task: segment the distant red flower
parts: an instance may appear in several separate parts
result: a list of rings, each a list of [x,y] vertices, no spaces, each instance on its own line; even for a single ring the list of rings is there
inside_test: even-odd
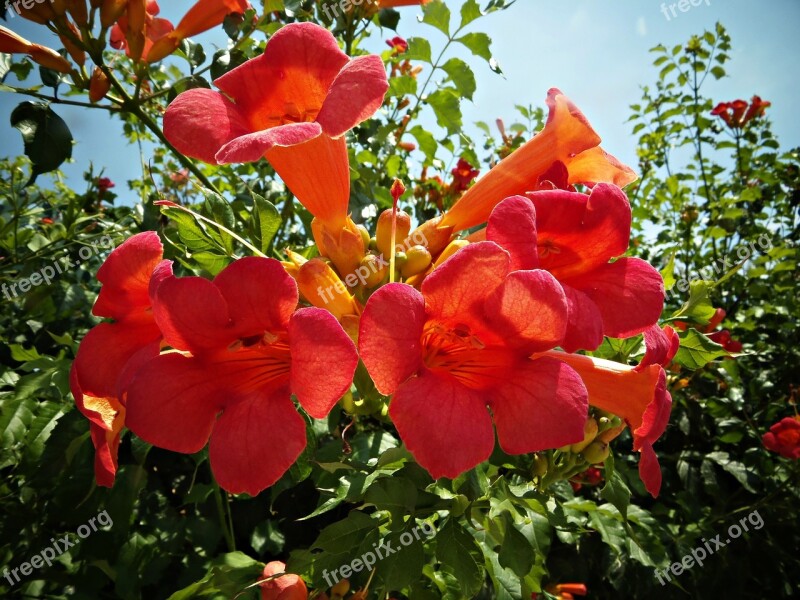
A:
[[[102,197],[108,190],[115,187],[115,185],[113,181],[106,177],[102,177],[97,179],[96,183],[98,191],[98,195]]]
[[[767,107],[771,106],[770,102],[762,100],[759,96],[755,95],[751,100],[749,107],[747,102],[740,99],[730,102],[719,103],[711,112],[712,115],[720,117],[729,127],[736,129],[741,129],[754,119],[764,115]]]
[[[453,181],[450,187],[450,190],[455,193],[460,193],[466,190],[469,186],[478,176],[480,172],[472,166],[469,162],[462,158],[460,158],[455,168],[452,169]]]
[[[103,284],[92,312],[96,316],[110,318],[114,322],[104,322],[91,329],[81,343],[70,373],[70,385],[78,409],[90,422],[91,437],[95,448],[95,474],[98,485],[112,487],[117,469],[117,452],[121,431],[125,423],[125,391],[136,366],[159,353],[161,333],[153,318],[151,301],[155,291],[161,283],[172,276],[171,261],[162,260],[163,248],[157,234],[152,231],[135,235],[113,250],[97,273],[97,279]]]
[[[734,353],[742,352],[743,345],[740,341],[732,339],[730,332],[727,330],[721,330],[707,335],[708,338],[718,344],[722,345],[727,352]]]
[[[155,17],[161,12],[157,0],[147,0],[145,10],[143,14],[144,19],[143,28],[144,34],[142,48],[138,49],[138,56],[135,55],[137,50],[132,48],[128,40],[132,35],[130,24],[130,14],[131,8],[119,17],[111,29],[109,41],[112,47],[119,50],[124,50],[128,56],[138,60],[142,55],[146,56],[155,42],[173,30],[173,26],[171,22],[165,19]]]
[[[45,217],[41,219],[41,223],[49,225],[54,223],[54,221],[52,218],[48,217]]]
[[[286,574],[279,577],[260,583],[262,600],[307,600],[308,596],[307,588],[304,582],[298,575],[292,574]],[[263,571],[262,578],[267,578],[280,573],[285,572],[286,564],[278,560],[267,563]]]
[[[361,356],[379,392],[392,396],[388,411],[402,439],[417,460],[434,478],[445,476],[452,478],[486,460],[494,448],[493,417],[500,446],[509,454],[522,454],[582,441],[587,411],[585,388],[572,369],[552,358],[529,358],[532,353],[554,347],[562,337],[566,323],[566,298],[553,276],[541,270],[517,270],[513,256],[491,241],[467,245],[438,267],[424,280],[420,292],[407,284],[388,284],[371,296],[362,315],[359,342]]]
[[[397,54],[405,52],[408,50],[408,42],[403,38],[399,36],[396,36],[386,41],[387,45],[394,50],[394,54]]]
[[[291,466],[306,446],[306,425],[291,399],[292,393],[310,416],[322,419],[349,388],[358,360],[354,345],[330,312],[316,308],[297,309],[299,289],[278,260],[248,256],[232,263],[211,281],[198,277],[174,278],[160,285],[152,308],[167,345],[176,350],[156,357],[138,370],[127,394],[128,427],[142,439],[161,448],[184,453],[196,453],[210,441],[209,453],[212,470],[221,487],[232,493],[247,493],[254,496],[277,481]]]
[[[189,181],[188,173],[188,169],[183,168],[179,171],[170,173],[169,177],[172,182],[179,186],[183,185]]]
[[[772,425],[769,432],[765,433],[762,437],[762,443],[769,450],[777,453],[784,457],[795,460],[800,458],[800,417],[794,416],[784,418],[776,424]]]

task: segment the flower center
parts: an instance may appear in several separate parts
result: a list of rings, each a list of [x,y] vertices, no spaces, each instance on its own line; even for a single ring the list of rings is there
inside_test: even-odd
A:
[[[288,342],[283,335],[266,332],[261,335],[248,336],[235,341],[228,348],[223,359],[228,367],[228,375],[236,380],[236,387],[240,389],[256,390],[271,384],[282,383],[289,378],[291,361],[290,348]]]
[[[450,375],[469,388],[480,389],[496,384],[499,377],[503,377],[509,362],[506,353],[496,348],[489,347],[464,324],[447,325],[430,321],[424,330],[422,335],[423,361],[430,370]]]

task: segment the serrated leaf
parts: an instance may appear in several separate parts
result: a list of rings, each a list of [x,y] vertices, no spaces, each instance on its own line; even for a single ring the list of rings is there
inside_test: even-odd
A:
[[[487,34],[480,32],[471,33],[465,34],[455,40],[465,46],[475,55],[485,59],[487,61],[492,61],[491,44],[491,39]]]
[[[408,44],[408,48],[403,57],[409,60],[416,60],[423,61],[430,64],[432,59],[431,54],[431,47],[429,42],[427,39],[420,37],[412,37],[407,40]]]
[[[433,135],[428,131],[419,125],[416,125],[407,131],[417,140],[419,149],[425,154],[426,160],[428,162],[432,162],[436,157],[436,153],[438,145]]]
[[[712,341],[705,335],[692,328],[680,335],[680,346],[674,360],[679,364],[693,370],[701,368],[719,358],[729,356],[729,353],[720,345]]]
[[[459,96],[455,93],[455,89],[445,88],[434,92],[427,97],[427,101],[433,109],[439,124],[447,129],[448,134],[452,134],[456,133],[461,129],[462,123],[462,117],[459,100]]]
[[[475,77],[472,71],[464,61],[457,58],[451,58],[440,67],[446,72],[460,94],[465,97],[471,100],[476,89],[476,84]]]
[[[423,15],[421,22],[432,26],[443,32],[446,36],[450,36],[450,22],[451,14],[449,9],[443,0],[433,0],[423,7]]]
[[[526,538],[516,527],[513,519],[508,512],[504,512],[503,517],[505,532],[500,551],[498,554],[498,560],[500,565],[513,571],[520,579],[529,573],[535,562],[535,557],[533,549]]]
[[[391,477],[384,477],[374,482],[367,490],[364,497],[364,502],[375,505],[378,509],[390,512],[393,525],[403,524],[405,514],[412,514],[416,503],[418,494],[416,486],[407,479]]]
[[[275,206],[260,195],[253,193],[252,196],[254,205],[254,209],[252,214],[254,241],[257,246],[263,253],[267,254],[272,241],[280,226],[282,220],[279,212]]]
[[[466,0],[462,6],[460,12],[461,18],[460,29],[482,16],[480,6],[476,0]]]
[[[613,455],[609,455],[605,462],[605,469],[606,481],[604,487],[599,491],[602,498],[612,504],[620,513],[624,519],[627,519],[627,513],[630,502],[631,492],[618,472],[614,471],[614,462]]]
[[[353,509],[346,518],[324,528],[310,549],[319,549],[334,553],[344,553],[351,549],[356,548],[369,533],[378,529],[378,522],[362,512]]]
[[[27,186],[32,184],[38,175],[56,170],[66,160],[71,158],[73,138],[67,125],[45,102],[37,102],[25,101],[18,105],[11,113],[10,122],[12,126],[19,130],[23,137],[25,154],[30,158],[33,165],[32,174]]]
[[[484,569],[482,553],[474,538],[451,518],[436,537],[436,556],[444,571],[451,573],[457,581],[464,597],[471,598],[482,588],[484,577]]]

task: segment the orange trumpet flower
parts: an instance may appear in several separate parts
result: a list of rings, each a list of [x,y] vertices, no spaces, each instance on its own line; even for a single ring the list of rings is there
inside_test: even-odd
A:
[[[544,182],[565,171],[563,185],[581,184],[612,183],[622,188],[636,179],[636,173],[599,147],[601,140],[578,108],[557,89],[553,88],[548,92],[547,103],[550,110],[547,122],[543,130],[502,161],[469,189],[464,194],[443,217],[441,225],[451,227],[456,231],[464,230],[487,221],[492,209],[505,198],[541,189]]]
[[[7,53],[21,53],[26,54],[37,63],[47,68],[63,73],[68,73],[72,70],[72,66],[66,59],[53,49],[37,44],[33,43],[4,27],[0,26],[0,52]]]

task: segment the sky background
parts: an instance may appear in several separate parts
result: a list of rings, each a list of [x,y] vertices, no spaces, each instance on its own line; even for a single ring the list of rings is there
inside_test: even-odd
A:
[[[564,0],[557,2],[538,0],[518,0],[513,7],[474,22],[467,31],[484,31],[492,37],[494,56],[504,71],[502,77],[491,71],[486,63],[458,45],[448,56],[460,56],[472,66],[478,83],[474,103],[463,103],[465,126],[479,119],[492,124],[498,116],[509,122],[516,118],[514,104],[542,106],[549,87],[558,87],[578,105],[601,136],[604,148],[628,164],[636,165],[635,138],[631,133],[629,105],[641,99],[640,86],[653,83],[657,75],[649,49],[660,43],[670,47],[723,22],[732,38],[731,60],[725,66],[729,76],[719,81],[708,79],[704,91],[717,102],[759,95],[773,104],[768,113],[784,150],[800,145],[800,126],[796,106],[800,84],[797,77],[797,60],[800,55],[800,0],[709,0],[667,19],[662,11],[663,2],[656,0]],[[53,105],[54,110],[66,120],[76,141],[72,163],[61,166],[69,183],[82,190],[82,173],[91,163],[118,184],[115,190],[121,202],[137,197],[126,189],[125,182],[142,176],[137,146],[123,143],[121,122],[102,111]],[[0,156],[21,155],[23,148],[20,134],[9,125],[9,116],[15,105],[27,98],[0,91]],[[419,7],[400,8],[402,18],[397,33],[403,37],[424,36],[430,39],[436,57],[445,37],[437,30],[417,22]],[[31,41],[58,47],[58,40],[44,28],[15,16],[3,24]],[[193,0],[161,0],[162,16],[177,24]],[[206,56],[211,57],[214,47],[225,47],[227,38],[221,29],[194,38],[205,46]],[[385,51],[384,41],[395,34],[386,29],[365,46],[372,51]],[[456,21],[462,0],[447,0]],[[33,71],[27,85],[39,80]],[[12,74],[5,82],[16,85]]]

